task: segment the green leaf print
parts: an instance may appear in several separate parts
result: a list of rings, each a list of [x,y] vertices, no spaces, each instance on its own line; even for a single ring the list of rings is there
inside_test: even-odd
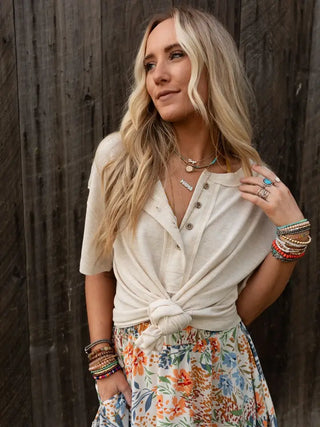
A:
[[[161,376],[160,375],[159,379],[161,382],[170,383],[170,381],[167,377]]]
[[[243,412],[243,410],[239,409],[241,410],[232,410],[231,412],[232,414],[237,416],[241,416]]]

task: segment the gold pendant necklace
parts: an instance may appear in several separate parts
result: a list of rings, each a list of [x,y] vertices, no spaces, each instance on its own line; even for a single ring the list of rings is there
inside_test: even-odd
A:
[[[189,173],[190,173],[196,170],[203,169],[207,168],[213,165],[217,160],[217,156],[208,164],[201,166],[200,166],[196,164],[200,162],[206,160],[206,158],[203,159],[198,161],[188,158],[189,159],[184,158],[181,154],[175,151],[175,152],[185,165],[185,171]]]

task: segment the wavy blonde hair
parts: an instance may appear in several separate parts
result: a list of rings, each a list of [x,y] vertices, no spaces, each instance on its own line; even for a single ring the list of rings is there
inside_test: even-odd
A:
[[[249,117],[248,99],[254,98],[238,54],[236,46],[232,38],[219,21],[211,15],[191,8],[173,8],[170,12],[152,19],[147,27],[136,58],[134,72],[135,82],[128,103],[128,109],[122,120],[120,131],[123,147],[119,155],[108,163],[103,170],[103,177],[105,196],[105,208],[104,217],[98,232],[98,244],[104,254],[110,253],[117,233],[122,227],[127,226],[134,232],[141,212],[152,192],[155,184],[165,171],[168,159],[176,147],[176,138],[172,124],[163,120],[154,107],[146,88],[146,75],[144,60],[148,36],[157,25],[168,18],[173,18],[178,41],[191,61],[191,74],[188,90],[189,97],[195,110],[200,114],[209,127],[213,145],[217,146],[219,154],[227,163],[230,158],[239,158],[246,174],[251,174],[250,160],[260,163],[260,157],[251,144],[252,129]],[[197,90],[199,79],[203,69],[207,70],[208,90],[208,104],[204,104]]]

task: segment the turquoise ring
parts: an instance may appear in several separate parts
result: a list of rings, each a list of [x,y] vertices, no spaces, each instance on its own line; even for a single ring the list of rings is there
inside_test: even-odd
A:
[[[264,177],[263,182],[266,186],[270,186],[274,184],[273,183],[270,179],[266,178],[265,179]]]

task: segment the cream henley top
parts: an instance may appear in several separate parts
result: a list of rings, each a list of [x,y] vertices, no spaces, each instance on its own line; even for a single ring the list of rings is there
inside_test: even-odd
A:
[[[196,328],[219,331],[231,328],[241,321],[235,306],[240,287],[244,287],[248,277],[267,255],[275,235],[275,227],[260,208],[241,198],[238,188],[239,180],[244,174],[241,168],[236,173],[217,174],[204,170],[199,179],[180,227],[168,203],[162,184],[159,180],[140,217],[135,238],[126,228],[118,234],[113,247],[113,256],[99,260],[93,240],[102,216],[104,207],[101,173],[105,163],[121,149],[121,141],[118,132],[106,137],[99,145],[93,162],[88,186],[89,192],[80,265],[80,273],[90,275],[113,269],[117,282],[113,314],[114,325],[126,327],[150,320],[150,326],[140,335],[138,344],[147,351],[162,347],[163,336],[180,330],[189,325]]]

